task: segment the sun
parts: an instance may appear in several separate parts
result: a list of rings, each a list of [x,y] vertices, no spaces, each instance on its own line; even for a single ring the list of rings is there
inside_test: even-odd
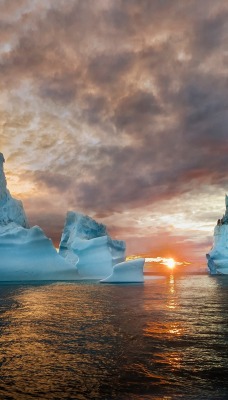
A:
[[[169,269],[173,269],[175,267],[176,263],[174,259],[173,258],[169,258],[168,260],[167,258],[166,264]]]

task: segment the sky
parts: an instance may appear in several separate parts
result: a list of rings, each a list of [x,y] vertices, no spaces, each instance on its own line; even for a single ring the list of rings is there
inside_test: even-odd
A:
[[[224,196],[228,189],[227,167],[228,163],[228,70],[228,4],[227,0],[39,0],[0,0],[0,150],[6,159],[5,170],[9,189],[14,197],[22,200],[30,225],[40,225],[58,246],[67,210],[82,212],[107,225],[110,234],[115,238],[126,240],[128,254],[144,254],[150,257],[173,257],[178,260],[204,265],[206,253],[212,245],[213,227],[224,211]]]

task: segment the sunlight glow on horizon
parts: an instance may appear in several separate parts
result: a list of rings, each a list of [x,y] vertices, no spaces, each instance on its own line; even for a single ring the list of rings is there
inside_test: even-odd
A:
[[[174,262],[174,265],[183,265],[190,264],[190,263],[183,261],[185,262],[176,261],[172,258],[158,257],[153,258],[151,257],[146,257],[145,260],[146,263],[158,263],[162,265],[168,266],[173,264]],[[170,267],[168,268],[172,268],[174,267]]]
[[[184,266],[191,265],[191,262],[185,261],[176,261],[174,258],[170,257],[169,258],[163,257],[147,257],[144,255],[133,255],[126,257],[126,260],[130,260],[140,258],[145,258],[145,264],[152,264],[152,263],[156,265],[157,264],[161,266],[165,266],[169,268],[170,269],[172,269],[177,266]]]
[[[173,269],[176,265],[176,263],[174,259],[172,258],[168,259],[167,259],[166,263],[164,263],[169,269]]]

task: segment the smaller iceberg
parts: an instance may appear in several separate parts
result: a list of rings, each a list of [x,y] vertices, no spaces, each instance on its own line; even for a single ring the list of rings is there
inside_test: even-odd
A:
[[[106,278],[100,281],[102,283],[143,283],[144,281],[143,269],[145,261],[144,257],[139,259],[131,260],[119,263],[119,264],[114,265],[112,274]]]
[[[223,274],[228,275],[228,197],[226,194],[225,199],[226,210],[225,213],[221,219],[218,219],[217,224],[214,229],[214,237],[213,246],[209,253],[206,255],[208,263],[208,268],[211,275]]]
[[[124,241],[114,240],[109,236],[105,225],[99,223],[90,217],[80,213],[69,211],[66,216],[66,220],[59,248],[59,254],[69,263],[74,267],[76,267],[80,277],[84,279],[102,279],[113,273],[113,265],[125,260],[125,256],[126,246]]]

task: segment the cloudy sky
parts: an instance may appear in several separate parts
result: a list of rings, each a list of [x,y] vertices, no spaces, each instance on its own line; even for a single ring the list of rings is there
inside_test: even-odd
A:
[[[211,247],[213,226],[224,210],[224,195],[228,188],[227,168],[228,164],[228,70],[228,0],[0,0],[0,150],[6,158],[5,170],[11,194],[22,200],[31,225],[38,224],[58,243],[66,211],[70,209],[83,212],[106,224],[114,237],[126,240],[129,254],[147,254],[153,257],[171,256],[181,260],[204,263],[204,254]]]

